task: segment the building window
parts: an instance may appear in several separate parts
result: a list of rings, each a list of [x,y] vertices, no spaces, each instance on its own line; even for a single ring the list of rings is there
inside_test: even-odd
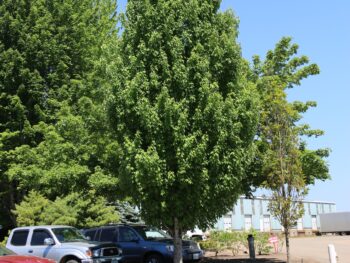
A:
[[[232,219],[231,215],[227,214],[228,215],[225,215],[223,219],[224,223],[224,230],[231,230],[232,228]]]
[[[252,214],[255,215],[255,203],[253,198],[251,201],[252,210]]]
[[[264,215],[263,218],[263,231],[266,232],[270,232],[271,230],[271,228],[270,215]]]
[[[241,197],[240,202],[241,215],[244,215],[244,209],[243,200]]]
[[[310,216],[311,214],[311,206],[309,202],[308,204],[308,212]]]
[[[246,231],[249,231],[252,227],[252,215],[245,215],[245,224],[244,226]]]
[[[263,215],[263,203],[261,199],[260,202],[260,215]]]

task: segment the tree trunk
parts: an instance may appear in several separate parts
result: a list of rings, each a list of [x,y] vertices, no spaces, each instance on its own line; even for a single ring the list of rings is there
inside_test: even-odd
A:
[[[285,233],[286,249],[287,259],[286,263],[290,263],[290,258],[289,243],[289,228],[285,227],[284,229]]]
[[[178,220],[175,216],[174,221],[174,255],[173,262],[176,263],[183,263],[182,252],[182,243],[181,234],[181,230],[178,223]]]
[[[5,210],[6,209],[9,215],[10,223],[12,226],[17,226],[16,218],[12,212],[10,212],[14,209],[15,209],[16,200],[15,191],[16,187],[13,185],[14,183],[9,181],[8,188],[9,186],[8,194],[8,198],[6,206]]]

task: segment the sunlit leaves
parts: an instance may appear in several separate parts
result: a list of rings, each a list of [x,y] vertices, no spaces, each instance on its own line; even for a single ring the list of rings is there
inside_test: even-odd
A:
[[[126,14],[120,49],[120,66],[116,71],[116,80],[113,90],[114,97],[109,102],[109,115],[122,149],[119,159],[119,171],[121,183],[141,208],[142,215],[148,223],[170,228],[174,226],[174,217],[178,218],[180,229],[189,229],[197,225],[207,227],[228,210],[243,191],[243,179],[247,177],[245,169],[252,160],[254,151],[252,141],[256,133],[258,100],[254,91],[255,86],[249,84],[246,78],[248,68],[242,58],[239,46],[236,42],[238,22],[232,12],[218,13],[218,2],[210,1],[177,1],[129,1]]]
[[[16,217],[18,226],[41,225],[67,225],[81,227],[89,227],[103,225],[110,223],[115,223],[119,221],[119,216],[114,207],[106,205],[106,200],[102,197],[96,196],[94,191],[74,193],[68,195],[63,198],[58,197],[53,201],[51,201],[44,196],[35,191],[30,191],[29,193],[20,204],[17,204],[15,209],[13,212]]]

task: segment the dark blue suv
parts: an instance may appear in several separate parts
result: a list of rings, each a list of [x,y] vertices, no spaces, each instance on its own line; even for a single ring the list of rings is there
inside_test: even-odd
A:
[[[113,225],[94,228],[83,230],[83,234],[91,240],[93,241],[106,242],[114,242],[121,248],[122,252],[120,263],[171,263],[173,260],[174,247],[172,238],[164,232],[155,228],[143,225],[122,225]],[[203,258],[203,251],[201,250],[196,242],[188,240],[183,240],[183,261],[197,261]]]

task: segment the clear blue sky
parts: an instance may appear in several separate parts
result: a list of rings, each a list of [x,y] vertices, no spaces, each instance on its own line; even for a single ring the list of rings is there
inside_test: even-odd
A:
[[[311,61],[318,64],[321,70],[319,75],[310,77],[302,82],[301,86],[294,88],[289,94],[291,100],[299,100],[303,101],[312,100],[317,102],[318,106],[309,110],[302,121],[310,124],[312,128],[317,128],[325,131],[325,135],[316,139],[310,139],[309,146],[314,149],[328,147],[333,151],[328,159],[332,180],[325,182],[319,181],[311,187],[307,199],[314,201],[324,201],[335,202],[337,206],[337,211],[350,211],[350,138],[350,28],[350,0],[286,0],[282,1],[270,0],[223,0],[221,7],[223,11],[231,7],[240,20],[240,32],[238,40],[241,44],[243,56],[249,60],[254,53],[264,57],[267,50],[272,49],[277,41],[283,36],[291,36],[299,46],[299,54],[307,55]]]
[[[312,128],[322,129],[326,132],[323,137],[309,140],[309,147],[313,149],[327,147],[333,151],[328,159],[332,180],[325,182],[318,181],[310,190],[307,200],[335,202],[337,206],[337,211],[350,211],[350,153],[350,86],[350,0],[286,0],[282,1],[274,0],[222,0],[221,10],[232,9],[240,20],[240,32],[238,40],[241,44],[243,55],[249,61],[254,53],[263,57],[268,50],[274,48],[275,43],[283,36],[291,36],[294,42],[300,46],[299,54],[308,56],[312,62],[317,63],[321,69],[320,75],[310,77],[302,82],[301,86],[297,87],[290,91],[290,100],[298,100],[303,101],[312,100],[317,102],[318,106],[307,113],[302,121],[311,125]],[[125,8],[126,0],[118,1],[121,10]]]

